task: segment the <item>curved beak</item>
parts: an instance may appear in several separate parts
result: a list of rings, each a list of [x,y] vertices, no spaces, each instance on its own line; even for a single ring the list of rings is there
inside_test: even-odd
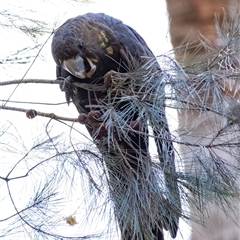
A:
[[[65,70],[69,72],[75,76],[82,79],[86,77],[86,74],[84,62],[83,58],[79,57],[81,56],[76,56],[78,57],[66,60],[63,61],[62,66]]]
[[[86,72],[86,70],[83,58],[79,56],[76,57],[71,59],[65,60],[63,61],[62,66],[66,71],[67,71],[78,78],[82,79],[91,77],[94,72],[96,71],[96,67],[89,58],[86,58],[89,64],[91,69],[90,68],[89,72]]]

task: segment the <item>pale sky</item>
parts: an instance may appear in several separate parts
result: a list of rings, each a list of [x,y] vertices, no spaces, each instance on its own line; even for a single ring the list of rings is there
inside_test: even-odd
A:
[[[121,20],[126,24],[134,28],[145,40],[156,56],[168,52],[171,48],[170,40],[168,34],[168,23],[166,7],[164,0],[150,0],[146,1],[128,0],[115,1],[111,0],[97,0],[90,4],[83,4],[79,5],[67,3],[63,1],[48,1],[14,0],[8,1],[0,0],[1,9],[6,9],[13,10],[17,13],[24,12],[26,8],[37,12],[31,13],[26,16],[43,19],[49,23],[49,27],[53,27],[56,22],[60,25],[69,18],[89,12],[103,12]],[[9,112],[1,110],[0,113],[1,121],[8,121],[12,122],[16,125],[17,131],[24,141],[27,149],[32,146],[32,142],[36,135],[45,129],[46,121],[40,117],[32,120],[28,120],[23,113]],[[61,91],[57,91],[58,87],[46,85],[42,86],[37,85],[21,85],[17,89],[10,100],[37,102],[65,102],[64,95]],[[33,64],[25,78],[36,78],[55,79],[55,64],[51,55],[51,38],[44,47],[41,53],[41,57]],[[7,29],[4,30],[0,29],[0,45],[4,46],[1,51],[0,59],[17,49],[26,47],[30,45],[30,41],[25,37],[20,37],[11,32]],[[62,215],[61,230],[67,231],[71,234],[79,230],[79,226],[72,227],[64,225],[63,218],[76,212],[77,221],[81,216],[81,212],[85,209],[75,209],[74,197],[70,197],[66,203],[62,210]],[[21,79],[29,67],[29,63],[16,67],[16,71],[12,71],[12,65],[7,65],[1,66],[0,81],[16,79]],[[24,108],[35,108],[39,111],[50,112],[64,116],[73,117],[77,117],[77,112],[73,106],[67,107],[66,105],[58,107],[54,107],[23,105]],[[22,190],[23,186],[19,180],[15,187],[18,194],[20,190],[19,201],[23,201],[28,198],[26,189]],[[0,87],[0,93],[1,99],[5,99],[12,93],[14,86]],[[6,153],[5,156],[0,157],[0,164],[7,170],[12,164],[5,161],[13,156]],[[0,206],[0,219],[7,216],[9,212],[4,210],[12,211],[10,205],[8,210],[5,206],[9,203],[3,200],[4,205]],[[185,225],[178,235],[177,240],[184,239],[190,234]],[[59,133],[65,131],[61,124],[54,131],[59,130]],[[99,228],[92,227],[91,232],[95,231],[99,231]],[[44,42],[48,36],[43,36],[40,42]],[[19,169],[16,174],[18,174],[25,169]],[[66,134],[70,131],[66,127]],[[21,182],[29,186],[30,183]],[[86,229],[85,233],[90,229]],[[13,239],[12,236],[8,239]],[[2,176],[1,169],[0,176]]]

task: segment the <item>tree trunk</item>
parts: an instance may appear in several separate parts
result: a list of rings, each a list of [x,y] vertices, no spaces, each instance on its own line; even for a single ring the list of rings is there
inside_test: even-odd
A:
[[[177,47],[182,44],[182,43],[186,37],[189,40],[190,44],[188,51],[192,52],[196,49],[190,47],[197,44],[199,41],[199,33],[204,36],[209,40],[214,43],[217,41],[216,36],[216,30],[214,22],[214,16],[217,11],[223,17],[223,9],[228,9],[230,4],[231,0],[177,0],[179,1],[171,0],[166,0],[167,4],[167,9],[169,14],[170,28],[170,32],[171,40],[173,47]],[[179,55],[175,56],[179,61],[182,56],[183,52],[180,51]],[[200,55],[203,52],[199,52]]]
[[[199,33],[215,45],[218,45],[218,40],[215,25],[214,17],[216,12],[218,12],[221,21],[223,19],[224,13],[223,8],[227,11],[232,7],[239,8],[239,1],[229,0],[166,0],[167,4],[167,8],[169,15],[171,41],[174,48],[180,46],[187,37],[188,46],[187,51],[190,55],[196,52],[195,46],[199,43]],[[215,206],[210,206],[210,210],[206,212],[204,221],[205,225],[200,225],[196,223],[192,222],[192,240],[235,240],[240,239],[240,230],[232,220],[229,220],[221,210]],[[213,135],[214,130],[210,126],[212,123],[221,125],[222,118],[213,114],[200,114],[195,111],[186,110],[184,111],[178,112],[179,132],[191,132],[191,136],[185,137],[188,142],[191,142],[202,139],[206,136]],[[186,47],[185,50],[175,50],[175,56],[178,61],[184,64],[184,56],[186,53]],[[229,90],[228,88],[225,88],[223,94],[229,96],[233,99],[239,98],[239,93],[235,94],[234,89]],[[218,154],[226,158],[229,162],[233,162],[231,156],[218,150]],[[195,56],[204,54],[204,48],[199,50]],[[239,217],[239,208],[236,212],[238,224],[240,224]],[[205,140],[201,140],[201,143],[207,143],[206,137]],[[236,88],[236,83],[233,84]],[[194,215],[194,210],[191,211]]]

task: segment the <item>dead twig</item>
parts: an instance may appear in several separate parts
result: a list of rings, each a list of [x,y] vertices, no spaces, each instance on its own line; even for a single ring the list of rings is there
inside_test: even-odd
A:
[[[33,118],[37,116],[40,116],[57,120],[60,120],[74,122],[78,122],[78,118],[70,118],[59,116],[53,113],[46,113],[37,111],[30,109],[19,108],[6,106],[0,106],[0,109],[8,110],[12,111],[25,112],[28,118]]]
[[[0,86],[11,85],[15,84],[28,83],[35,83],[50,84],[59,84],[63,81],[61,80],[54,80],[38,79],[17,79],[19,80],[14,80],[4,81],[0,82]]]

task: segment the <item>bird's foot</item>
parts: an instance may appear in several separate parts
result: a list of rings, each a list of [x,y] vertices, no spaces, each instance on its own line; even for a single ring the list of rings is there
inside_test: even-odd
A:
[[[69,74],[69,76],[63,79],[62,83],[60,83],[60,87],[61,91],[66,92],[68,92],[71,88],[72,90],[73,83],[72,85],[73,81],[73,80],[71,76]]]
[[[129,127],[132,127],[130,128],[136,131],[140,131],[142,127],[142,122],[137,120],[133,120],[135,121],[130,121],[129,123]]]
[[[103,137],[107,137],[109,132],[108,129],[111,128],[111,131],[109,131],[113,134],[112,136],[118,141],[122,140],[121,139],[121,135],[122,135],[117,129],[116,125],[110,126],[106,126],[106,124],[102,121],[101,116],[102,118],[102,113],[99,111],[93,110],[88,113],[81,113],[78,117],[78,119],[79,123],[90,126],[92,129],[91,133],[90,131],[91,137],[93,137],[95,139],[100,139]],[[135,131],[141,131],[142,125],[141,121],[134,120],[136,121],[130,121],[129,124],[129,128]]]
[[[112,85],[114,77],[119,73],[113,70],[111,70],[105,74],[104,77],[104,84],[107,89]]]
[[[82,124],[86,124],[84,125],[88,124],[92,126],[94,126],[94,125],[99,123],[100,121],[101,123],[101,119],[100,119],[102,115],[100,111],[97,111],[93,110],[91,111],[87,114],[85,113],[81,113],[78,117],[78,121]]]
[[[61,91],[65,92],[65,94],[66,100],[69,106],[73,93],[73,80],[71,76],[70,75],[68,76],[69,77],[58,79],[63,81],[60,83],[60,87]]]
[[[88,125],[92,128],[91,135],[94,139],[100,139],[103,137],[107,137],[107,130],[104,123],[102,122],[101,117],[102,115],[100,111],[97,111],[93,110],[88,113],[89,114],[83,113],[78,116],[78,120],[81,124]]]

